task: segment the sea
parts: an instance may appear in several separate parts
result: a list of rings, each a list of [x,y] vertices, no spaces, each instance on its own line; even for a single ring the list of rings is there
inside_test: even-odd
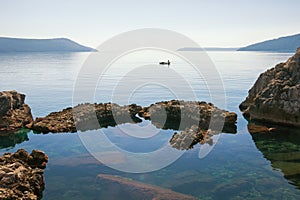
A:
[[[106,174],[120,177],[193,196],[200,199],[300,199],[300,135],[283,132],[263,137],[254,138],[248,131],[246,121],[239,110],[239,104],[246,98],[248,91],[261,73],[281,62],[285,62],[293,53],[221,51],[193,52],[183,52],[196,58],[191,62],[180,55],[149,49],[121,56],[104,66],[99,58],[112,52],[74,53],[0,53],[0,91],[15,90],[26,95],[26,102],[31,108],[34,119],[87,101],[91,103],[103,103],[110,102],[126,105],[133,103],[143,106],[148,106],[157,102],[178,99],[188,101],[199,101],[212,102],[216,107],[238,113],[237,133],[220,133],[213,138],[213,145],[197,144],[192,149],[182,150],[171,148],[169,141],[175,132],[181,132],[172,128],[162,129],[153,125],[148,119],[139,124],[128,123],[97,130],[73,133],[55,133],[43,134],[24,129],[13,135],[0,138],[0,153],[13,152],[22,147],[30,152],[34,149],[43,150],[50,158],[44,173],[45,185],[42,200],[65,199],[127,199],[126,192],[117,190],[113,183],[107,186],[98,175]],[[103,139],[115,148],[102,161],[101,152],[105,151]],[[137,156],[135,162],[127,162],[125,154]],[[86,141],[86,136],[95,138],[93,145]],[[170,60],[170,65],[159,65],[159,62]],[[175,156],[171,152],[159,151],[165,147],[171,149]],[[154,157],[145,158],[154,152],[156,153]],[[150,128],[147,132],[145,126]]]

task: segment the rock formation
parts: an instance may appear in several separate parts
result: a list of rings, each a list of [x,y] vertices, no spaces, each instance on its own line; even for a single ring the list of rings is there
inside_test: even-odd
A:
[[[245,117],[255,121],[259,121],[290,126],[300,126],[300,47],[294,56],[290,57],[287,62],[276,65],[275,68],[270,69],[260,75],[254,86],[250,89],[249,94],[245,101],[240,104],[240,109],[242,110]]]
[[[150,200],[179,200],[177,199],[184,200],[196,200],[197,198],[192,196],[172,191],[173,190],[166,189],[156,186],[147,184],[117,176],[102,174],[98,175],[99,180],[103,183],[104,187],[110,187],[111,189],[105,190],[110,194],[106,195],[109,196],[113,199],[120,199],[120,195],[124,199],[141,200],[139,199]]]
[[[30,107],[26,104],[24,103],[25,99],[25,95],[19,93],[15,91],[2,91],[4,92],[0,92],[0,132],[8,132],[15,131],[31,123],[33,120]]]
[[[33,150],[31,154],[27,154],[29,153],[23,149],[19,149],[16,153],[6,153],[0,157],[0,199],[5,200],[15,200],[19,199],[34,200],[41,199],[44,186],[43,170],[46,166],[48,159],[47,155],[43,152],[38,150]]]
[[[165,128],[178,130],[180,128],[189,128],[193,125],[198,125],[203,129],[208,129],[210,124],[210,120],[213,114],[215,119],[219,119],[224,121],[225,123],[223,131],[236,132],[236,128],[235,124],[237,119],[237,114],[219,109],[211,104],[208,104],[204,102],[188,102],[172,100],[173,101],[160,102],[144,108],[135,104],[133,104],[126,106],[122,106],[110,103],[90,104],[84,104],[76,106],[73,108],[68,108],[61,111],[51,113],[45,117],[36,119],[30,128],[35,131],[45,133],[71,132],[82,131],[90,130],[125,123],[137,123],[143,121],[135,115],[137,114],[141,117],[148,119],[159,128]]]
[[[198,126],[202,129],[214,128],[209,126],[214,124],[210,121],[212,120],[224,122],[223,132],[236,132],[236,124],[237,117],[236,113],[226,111],[218,108],[211,103],[201,102],[182,101],[176,100],[172,100],[170,101],[165,101],[156,103],[142,109],[139,113],[140,116],[146,119],[151,119],[151,121],[156,127],[164,129],[184,130],[194,125]]]
[[[140,122],[141,120],[135,116],[142,108],[134,104],[127,106],[120,106],[116,104],[107,103],[103,104],[91,104],[87,103],[76,106],[73,108],[67,108],[59,112],[55,112],[51,113],[45,117],[36,119],[30,128],[35,131],[43,133],[48,133],[71,132],[82,131],[91,130],[96,129],[101,127],[114,126],[121,123]],[[96,117],[98,121],[94,122]]]

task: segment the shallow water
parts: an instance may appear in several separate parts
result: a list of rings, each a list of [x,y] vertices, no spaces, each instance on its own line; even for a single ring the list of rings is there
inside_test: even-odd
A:
[[[24,130],[13,137],[2,138],[0,143],[1,153],[8,151],[14,152],[19,148],[24,148],[29,151],[33,149],[41,149],[49,155],[49,162],[45,171],[46,188],[43,194],[43,199],[109,199],[112,188],[107,188],[96,178],[97,174],[113,174],[122,176],[146,183],[156,185],[203,199],[300,199],[299,182],[300,178],[299,167],[300,160],[298,156],[300,149],[300,145],[295,133],[286,137],[284,130],[276,136],[252,138],[247,129],[247,121],[243,119],[238,109],[238,105],[247,96],[247,92],[253,84],[260,73],[280,62],[284,61],[292,54],[245,52],[208,52],[223,80],[226,94],[226,103],[224,108],[238,113],[237,134],[222,133],[213,149],[206,157],[199,159],[199,144],[192,149],[185,152],[177,161],[166,167],[157,171],[139,174],[124,173],[110,168],[102,164],[90,155],[80,140],[81,134],[92,134],[94,132],[53,134],[36,134]],[[1,81],[0,90],[9,90],[13,89],[26,94],[26,102],[31,106],[34,117],[44,116],[50,112],[59,110],[72,105],[72,98],[75,81],[81,67],[89,53],[57,54],[20,54],[0,54],[0,77]],[[124,124],[116,127],[110,127],[103,130],[104,134],[118,146],[132,152],[150,152],[168,143],[175,130],[158,130],[158,134],[149,139],[135,138],[122,134],[121,130],[132,125]],[[111,93],[117,82],[123,78],[123,74],[133,66],[144,64],[156,64],[156,60],[164,57],[161,53],[153,63],[149,51],[146,55],[137,55],[125,58],[115,63],[105,75],[103,86],[100,81],[96,89],[95,102],[106,102],[111,101]],[[130,103],[134,102],[144,106],[163,100],[169,100],[177,97],[168,88],[149,84],[132,95],[128,101]],[[179,59],[173,58],[176,62],[171,63],[170,68],[179,72],[193,86],[197,99],[207,101],[211,100],[204,78],[195,75],[192,70]],[[184,91],[178,95],[183,96],[185,100],[194,100],[190,96],[186,96]],[[219,106],[222,102],[212,102]],[[182,85],[178,83],[179,92]],[[125,193],[118,196],[124,197]]]

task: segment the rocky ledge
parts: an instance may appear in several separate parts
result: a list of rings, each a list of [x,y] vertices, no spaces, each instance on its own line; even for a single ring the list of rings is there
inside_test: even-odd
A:
[[[41,118],[37,118],[29,128],[35,131],[43,133],[48,133],[71,132],[91,130],[109,126],[114,126],[122,123],[139,122],[142,120],[134,116],[143,108],[134,104],[127,106],[120,106],[116,104],[109,103],[91,104],[87,103],[76,106],[73,108],[70,107],[58,112],[53,112],[45,117]],[[97,119],[97,121],[94,120]]]
[[[4,92],[0,92],[0,133],[5,133],[15,131],[25,126],[30,124],[33,120],[30,107],[26,104],[24,103],[25,101],[25,95],[19,93],[15,91],[2,91]]]
[[[3,154],[0,158],[0,199],[5,200],[15,200],[19,199],[28,200],[34,200],[41,199],[44,188],[43,170],[46,166],[48,159],[47,155],[43,152],[38,150],[33,150],[31,154],[23,149],[19,149],[15,154],[7,153]]]
[[[204,102],[188,102],[173,100],[171,101],[159,102],[148,107],[143,108],[135,104],[124,106],[110,103],[98,104],[85,104],[79,105],[73,108],[68,108],[61,111],[51,113],[45,117],[36,119],[30,127],[33,130],[44,133],[73,132],[90,130],[125,123],[138,123],[142,121],[141,119],[137,117],[137,114],[145,119],[149,119],[159,128],[180,129],[185,130],[184,129],[193,125],[198,125],[203,129],[209,129],[210,121],[213,115],[215,121],[224,121],[225,124],[223,130],[236,131],[236,126],[237,114],[219,109],[212,104],[208,104]]]
[[[244,116],[249,119],[255,121],[267,122],[282,125],[293,126],[300,127],[300,47],[294,56],[288,59],[285,63],[281,63],[261,74],[253,87],[249,90],[249,94],[245,101],[240,104],[240,108],[243,112]]]
[[[151,121],[156,127],[165,129],[184,130],[194,125],[198,126],[202,129],[207,130],[215,127],[219,129],[219,126],[214,126],[220,122],[222,126],[221,128],[223,132],[236,132],[236,128],[237,114],[232,112],[225,111],[218,108],[211,103],[191,101],[170,100],[172,101],[165,101],[156,103],[142,109],[139,113],[140,116],[146,119],[151,119]]]

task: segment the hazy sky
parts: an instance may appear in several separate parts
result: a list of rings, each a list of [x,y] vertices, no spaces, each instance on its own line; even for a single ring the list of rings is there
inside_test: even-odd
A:
[[[0,0],[0,36],[35,38],[43,38],[66,37],[88,46],[96,47],[102,42],[111,37],[122,32],[140,28],[164,28],[176,31],[186,35],[198,42],[200,46],[237,47],[246,45],[264,40],[292,34],[300,33],[300,25],[299,16],[300,0],[118,0],[105,0],[107,1],[98,0]]]

